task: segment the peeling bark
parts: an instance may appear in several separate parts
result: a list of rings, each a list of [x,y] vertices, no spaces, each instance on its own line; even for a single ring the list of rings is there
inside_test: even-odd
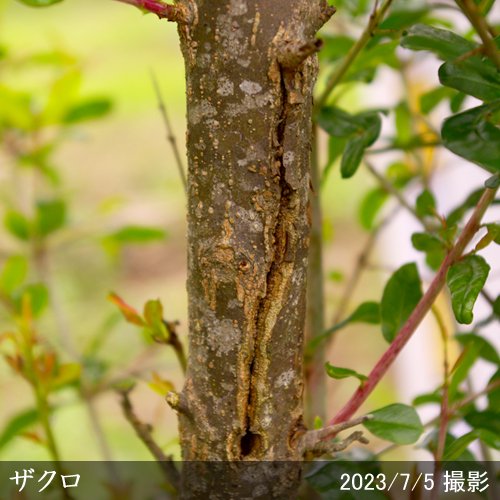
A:
[[[322,0],[185,0],[182,4],[190,13],[193,23],[178,25],[186,68],[188,124],[188,248],[189,358],[186,380],[178,405],[186,410],[179,413],[182,452],[184,461],[233,461],[234,479],[217,485],[222,498],[238,498],[246,484],[234,462],[265,461],[297,461],[302,459],[296,437],[303,432],[303,340],[309,224],[308,215],[309,167],[311,143],[312,91],[317,72],[315,33],[334,11]],[[276,474],[268,472],[265,498],[292,498],[300,476],[299,461]],[[198,463],[196,485],[187,485],[194,470],[187,466],[184,476],[186,499],[212,490],[201,479]]]

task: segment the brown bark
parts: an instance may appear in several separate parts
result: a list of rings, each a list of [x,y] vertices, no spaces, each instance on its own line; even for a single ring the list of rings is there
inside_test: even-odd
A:
[[[185,385],[178,401],[182,452],[184,461],[294,461],[302,459],[296,439],[302,431],[303,353],[306,277],[309,230],[308,205],[312,91],[317,71],[315,33],[334,11],[322,0],[184,0],[193,22],[178,25],[186,68],[188,124],[188,248],[189,358]],[[266,498],[288,497],[297,485],[299,470],[296,464],[287,471],[280,470],[281,486],[276,486],[277,477],[270,473]],[[233,467],[236,487],[229,480],[217,486],[222,498],[237,498],[243,487],[240,469]],[[196,496],[212,490],[198,476]],[[184,482],[193,476],[185,466]]]

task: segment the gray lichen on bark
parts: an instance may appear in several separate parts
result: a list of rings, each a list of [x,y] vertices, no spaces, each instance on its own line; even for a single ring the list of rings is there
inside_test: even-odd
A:
[[[180,396],[180,406],[189,410],[179,414],[183,460],[301,460],[296,438],[303,430],[302,416],[303,372],[302,360],[309,222],[308,217],[309,168],[311,141],[312,91],[317,72],[315,33],[334,11],[324,0],[186,0],[181,2],[191,13],[193,23],[178,25],[186,68],[188,131],[188,246],[189,360],[185,385]]]

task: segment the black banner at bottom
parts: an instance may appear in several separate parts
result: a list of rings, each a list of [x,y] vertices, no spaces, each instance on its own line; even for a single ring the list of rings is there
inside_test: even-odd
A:
[[[154,500],[179,498],[194,499],[301,499],[318,498],[331,500],[426,499],[448,498],[453,499],[497,499],[500,462],[449,462],[438,464],[431,462],[378,462],[334,461],[308,462],[144,462],[0,462],[0,500],[24,499],[57,500]]]

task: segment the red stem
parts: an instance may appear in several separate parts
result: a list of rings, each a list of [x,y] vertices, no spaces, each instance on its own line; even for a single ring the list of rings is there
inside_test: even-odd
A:
[[[159,18],[165,18],[169,20],[175,20],[176,8],[175,6],[166,4],[159,0],[116,0],[118,1],[132,5],[158,15]]]
[[[330,420],[329,425],[333,425],[350,419],[368,397],[380,381],[413,334],[433,304],[445,283],[447,273],[450,266],[459,260],[468,244],[479,228],[480,222],[485,211],[496,195],[496,189],[486,189],[454,246],[446,256],[431,284],[397,335],[392,343],[379,360],[369,375],[368,379],[358,389],[342,409]]]

